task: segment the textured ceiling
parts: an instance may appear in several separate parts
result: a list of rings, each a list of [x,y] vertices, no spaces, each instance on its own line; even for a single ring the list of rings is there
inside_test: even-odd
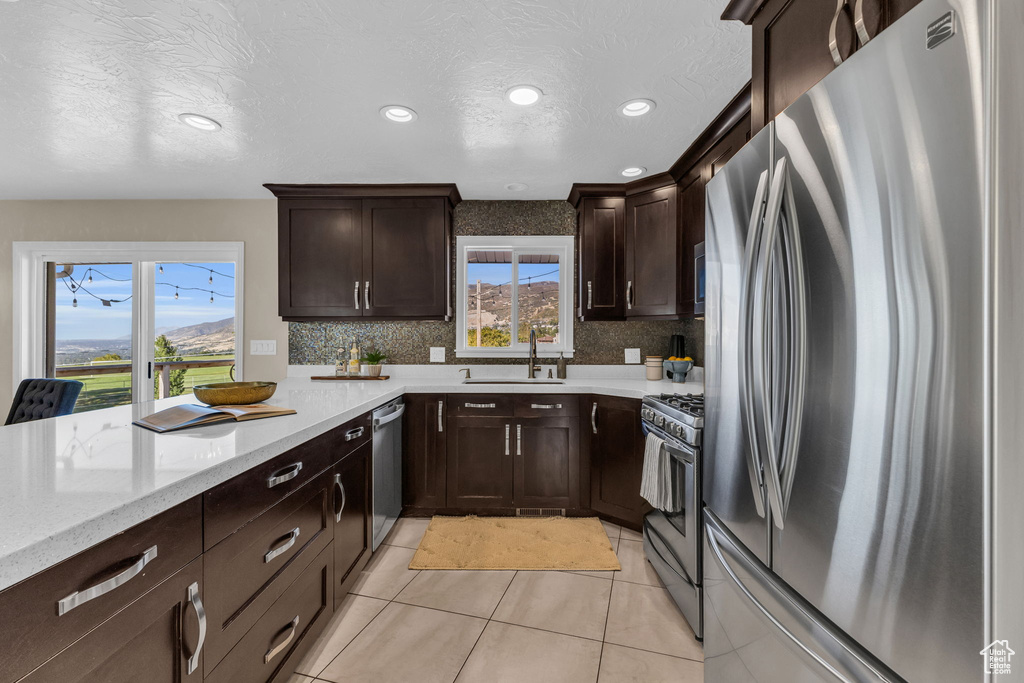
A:
[[[564,199],[573,182],[619,182],[621,168],[640,164],[657,173],[667,168],[749,78],[749,28],[717,19],[725,0],[25,0],[0,3],[0,198],[189,198],[268,197],[263,182],[457,182],[464,199]],[[539,104],[524,108],[506,102],[504,91],[520,82],[536,85],[546,94]],[[203,113],[223,123],[223,131],[210,134],[187,128],[175,118],[181,112]],[[617,116],[616,105],[638,96],[657,101],[655,112],[635,120]],[[379,117],[380,106],[397,103],[413,107],[420,117],[411,124],[393,124]],[[508,183],[527,183],[527,191],[509,192]]]

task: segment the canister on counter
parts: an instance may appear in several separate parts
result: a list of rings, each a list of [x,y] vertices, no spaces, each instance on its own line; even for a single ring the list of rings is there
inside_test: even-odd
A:
[[[646,377],[648,381],[660,381],[663,377],[663,357],[659,356],[646,356]]]

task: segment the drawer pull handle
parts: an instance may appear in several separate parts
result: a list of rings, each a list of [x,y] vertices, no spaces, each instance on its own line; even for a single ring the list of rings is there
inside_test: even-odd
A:
[[[192,674],[199,666],[199,661],[205,641],[207,630],[207,619],[204,607],[199,594],[199,587],[198,583],[192,583],[188,589],[188,599],[196,613],[199,627],[198,642],[194,652],[187,662],[187,674]]]
[[[510,455],[510,425],[506,424],[505,427],[505,449],[504,453],[506,456]]]
[[[297,462],[275,473],[267,479],[267,488],[272,488],[280,484],[294,479],[299,473],[303,466],[302,462]]]
[[[354,288],[354,296],[355,310],[360,310],[360,282],[356,280]]]
[[[530,405],[532,409],[561,409],[563,405],[559,403],[557,404],[537,404],[535,403]]]
[[[300,618],[297,614],[294,618],[286,627],[288,635],[278,644],[272,647],[267,652],[264,657],[264,663],[268,664],[272,659],[285,650],[288,645],[293,639],[297,630]]]
[[[598,410],[598,404],[594,401],[592,405],[591,420],[592,430],[593,434],[598,434],[597,418]]]
[[[488,409],[492,409],[496,408],[496,403],[470,403],[468,402],[464,404],[466,408]]]
[[[300,534],[300,528],[296,527],[286,535],[286,540],[279,546],[268,551],[264,557],[264,562],[269,563],[290,549],[295,543]]]
[[[345,433],[344,438],[346,442],[351,441],[358,438],[362,436],[365,430],[361,425],[360,427],[350,430]]]
[[[443,400],[438,400],[438,411],[437,415],[438,423],[438,432],[440,433],[444,431],[443,416],[443,407],[444,403]]]
[[[148,549],[130,566],[118,574],[100,583],[81,591],[77,591],[58,601],[57,606],[58,616],[62,616],[73,609],[83,604],[110,592],[123,585],[142,572],[146,565],[157,557],[157,546],[154,545]]]
[[[522,425],[517,425],[516,434],[516,455],[521,457],[522,453]]]
[[[347,498],[345,489],[341,479],[341,474],[334,474],[334,484],[338,492],[340,492],[340,499],[341,501],[340,506],[336,506],[335,519],[336,523],[340,523]],[[337,495],[334,499],[337,500]]]

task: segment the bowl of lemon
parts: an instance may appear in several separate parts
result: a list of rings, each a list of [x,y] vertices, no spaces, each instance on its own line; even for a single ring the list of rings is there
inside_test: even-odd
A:
[[[664,363],[667,377],[674,383],[685,383],[686,375],[693,366],[693,359],[689,356],[681,358],[671,356]]]

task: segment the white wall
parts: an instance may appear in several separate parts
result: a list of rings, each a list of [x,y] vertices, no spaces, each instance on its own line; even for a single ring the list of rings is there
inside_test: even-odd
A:
[[[0,201],[0,331],[0,378],[0,419],[5,416],[12,397],[12,301],[12,241],[241,241],[245,243],[244,319],[243,342],[246,380],[277,380],[285,377],[287,369],[287,326],[277,315],[277,226],[276,199],[262,200],[132,200]],[[249,356],[249,339],[273,339],[277,341],[277,356]]]

